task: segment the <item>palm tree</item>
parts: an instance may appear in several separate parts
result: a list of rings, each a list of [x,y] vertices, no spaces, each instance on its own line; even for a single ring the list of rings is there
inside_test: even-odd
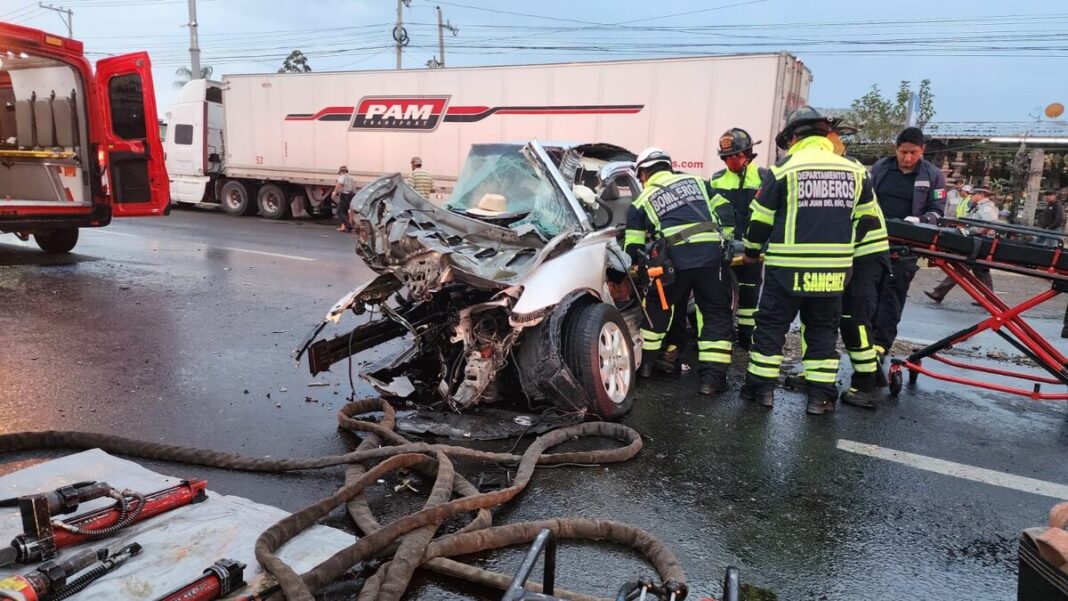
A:
[[[187,67],[180,67],[174,72],[178,77],[174,83],[174,88],[181,88],[187,83],[194,78],[191,69]],[[199,76],[194,79],[210,79],[213,73],[213,67],[209,65],[201,67]]]

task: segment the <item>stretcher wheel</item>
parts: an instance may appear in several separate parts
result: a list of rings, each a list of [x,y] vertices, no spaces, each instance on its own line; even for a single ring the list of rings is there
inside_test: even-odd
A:
[[[909,385],[915,385],[921,372],[909,368],[909,372],[908,381]]]
[[[903,376],[900,370],[892,372],[889,377],[889,393],[896,398],[902,389],[903,385]]]

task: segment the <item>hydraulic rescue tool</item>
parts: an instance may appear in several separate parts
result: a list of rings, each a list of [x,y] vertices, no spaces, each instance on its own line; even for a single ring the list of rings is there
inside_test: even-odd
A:
[[[97,550],[87,549],[78,552],[65,559],[45,562],[29,573],[0,579],[0,600],[23,601],[61,601],[83,590],[95,581],[117,568],[130,558],[140,553],[142,548],[138,543],[131,543],[110,556],[106,548]]]
[[[220,559],[205,570],[201,577],[162,596],[156,601],[208,601],[224,597],[246,586],[243,577],[244,564],[234,560],[226,559]]]
[[[10,547],[0,549],[0,567],[14,563],[27,564],[49,560],[56,557],[61,549],[89,540],[105,538],[133,524],[177,508],[206,500],[206,481],[201,480],[184,481],[173,487],[147,495],[113,488],[105,483],[83,482],[49,492],[19,497],[16,501],[21,513],[23,532],[12,541]],[[114,505],[86,513],[64,521],[54,519],[54,515],[70,513],[76,510],[80,503],[106,496],[116,500]],[[0,506],[12,506],[12,500],[5,500]]]
[[[661,309],[665,311],[669,309],[665,288],[673,282],[675,277],[675,269],[674,265],[667,256],[667,246],[664,238],[659,238],[651,246],[647,252],[639,251],[640,260],[638,269],[638,273],[644,287],[655,287],[660,301]],[[644,293],[639,296],[645,297]]]

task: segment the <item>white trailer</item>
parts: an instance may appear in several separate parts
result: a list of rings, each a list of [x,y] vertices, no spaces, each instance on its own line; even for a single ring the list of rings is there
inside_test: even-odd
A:
[[[408,170],[411,157],[419,156],[442,190],[450,190],[471,144],[525,140],[595,140],[637,150],[653,144],[669,151],[680,170],[706,176],[721,168],[716,145],[719,135],[731,127],[742,127],[763,143],[757,161],[766,166],[775,160],[774,138],[790,110],[806,103],[812,73],[793,55],[778,53],[668,59],[446,69],[223,76],[221,83],[195,79],[186,85],[167,114],[168,130],[165,146],[173,202],[221,202],[226,212],[284,218],[307,197],[316,205],[332,188],[341,164],[362,184],[384,174]]]

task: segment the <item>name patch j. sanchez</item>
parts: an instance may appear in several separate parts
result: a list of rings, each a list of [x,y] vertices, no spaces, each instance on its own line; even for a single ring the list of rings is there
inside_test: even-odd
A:
[[[833,171],[805,170],[797,173],[797,207],[802,208],[852,208],[856,197],[856,178],[853,173],[845,171]]]

